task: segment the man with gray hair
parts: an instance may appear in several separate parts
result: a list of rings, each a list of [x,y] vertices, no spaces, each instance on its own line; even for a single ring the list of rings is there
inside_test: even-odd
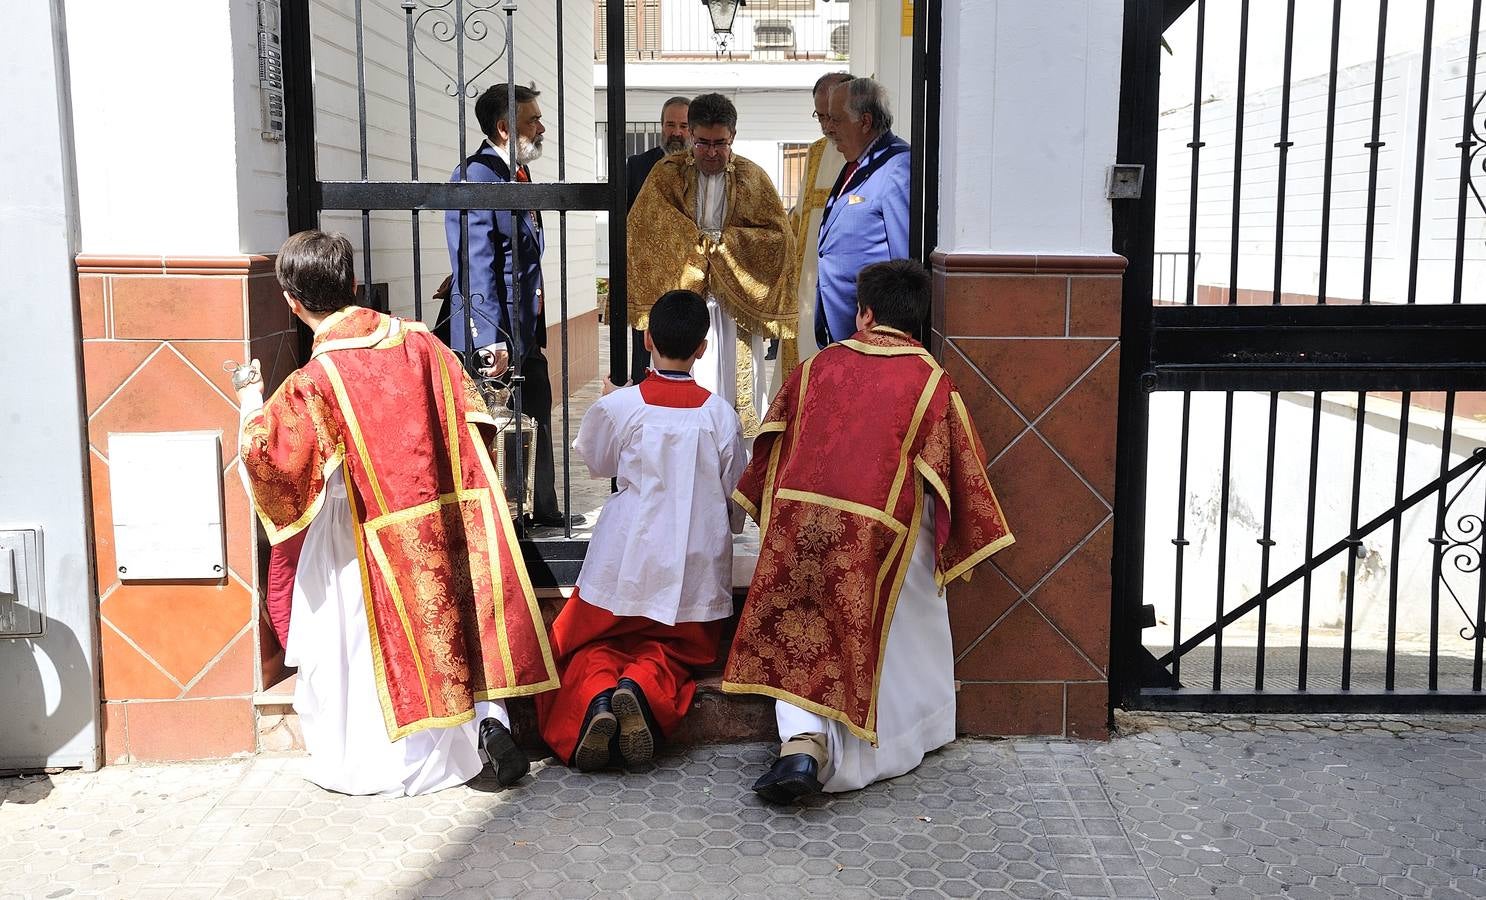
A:
[[[819,231],[817,300],[815,318],[817,342],[822,346],[851,337],[855,329],[857,274],[868,264],[909,256],[909,206],[910,164],[909,145],[891,131],[892,118],[885,89],[871,78],[856,78],[836,85],[830,92],[827,118],[823,120],[823,129],[846,160],[827,200]]]

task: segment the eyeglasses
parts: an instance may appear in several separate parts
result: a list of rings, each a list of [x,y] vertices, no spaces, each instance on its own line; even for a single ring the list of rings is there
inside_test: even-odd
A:
[[[732,139],[724,139],[720,140],[693,140],[693,146],[698,149],[711,151],[724,149],[732,143]]]
[[[836,117],[829,114],[823,114],[816,112],[812,112],[811,117],[812,118],[823,124],[830,124],[840,120]]]

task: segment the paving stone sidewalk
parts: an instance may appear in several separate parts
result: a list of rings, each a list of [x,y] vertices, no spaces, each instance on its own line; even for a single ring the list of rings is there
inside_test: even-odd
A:
[[[1103,744],[1054,741],[962,741],[942,750],[911,775],[792,811],[760,806],[747,787],[772,755],[766,744],[696,748],[663,758],[647,773],[589,776],[542,764],[516,789],[501,791],[486,781],[417,799],[352,798],[323,792],[299,780],[297,758],[278,757],[189,765],[114,767],[95,772],[0,780],[0,897],[439,897],[1161,897],[1486,896],[1486,722],[1479,718],[1427,720],[1287,719],[1162,716],[1122,718],[1122,736]]]

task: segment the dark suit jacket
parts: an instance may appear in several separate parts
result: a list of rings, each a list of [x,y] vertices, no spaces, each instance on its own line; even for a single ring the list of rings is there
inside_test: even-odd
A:
[[[627,210],[632,207],[645,181],[655,164],[667,154],[663,146],[658,146],[642,153],[633,155],[628,157],[626,163],[628,202]]]
[[[504,339],[513,355],[523,357],[536,348],[544,347],[546,337],[541,259],[544,243],[540,213],[525,210],[514,227],[510,210],[469,209],[468,213],[468,283],[473,302],[469,315],[473,318],[476,348],[466,348],[468,330],[461,326],[465,306],[461,291],[462,236],[458,210],[446,211],[446,237],[451,259],[451,306],[455,321],[451,327],[450,344],[457,351],[476,349]],[[469,182],[509,182],[513,178],[507,163],[486,143],[468,160],[467,173]],[[521,273],[521,295],[519,305],[514,300],[511,245],[513,233],[517,235]],[[458,181],[461,173],[456,168],[450,181]]]

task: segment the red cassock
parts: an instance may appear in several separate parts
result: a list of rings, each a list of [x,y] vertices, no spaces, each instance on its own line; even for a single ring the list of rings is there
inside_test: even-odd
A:
[[[322,507],[327,476],[342,465],[353,516],[377,686],[390,740],[424,729],[455,725],[472,719],[475,701],[533,694],[557,687],[557,675],[540,614],[487,447],[495,426],[482,399],[452,353],[417,323],[407,323],[362,307],[349,307],[326,320],[315,339],[310,363],[290,375],[262,408],[245,420],[241,453],[255,505],[271,543],[281,545],[308,527]]]
[[[962,400],[945,372],[922,346],[900,331],[879,326],[820,352],[794,370],[772,405],[735,496],[758,522],[762,533],[759,559],[724,675],[724,691],[769,695],[844,724],[859,738],[876,743],[877,699],[883,652],[903,580],[919,534],[926,488],[935,497],[935,575],[941,587],[1014,541],[986,475],[985,454]]]
[[[539,726],[545,742],[563,762],[571,759],[576,749],[583,718],[594,695],[614,687],[621,676],[639,683],[662,736],[670,736],[685,715],[695,694],[694,670],[716,661],[723,620],[665,625],[643,616],[620,616],[583,601],[576,590],[552,625],[552,640],[563,679],[562,688],[535,697]]]

